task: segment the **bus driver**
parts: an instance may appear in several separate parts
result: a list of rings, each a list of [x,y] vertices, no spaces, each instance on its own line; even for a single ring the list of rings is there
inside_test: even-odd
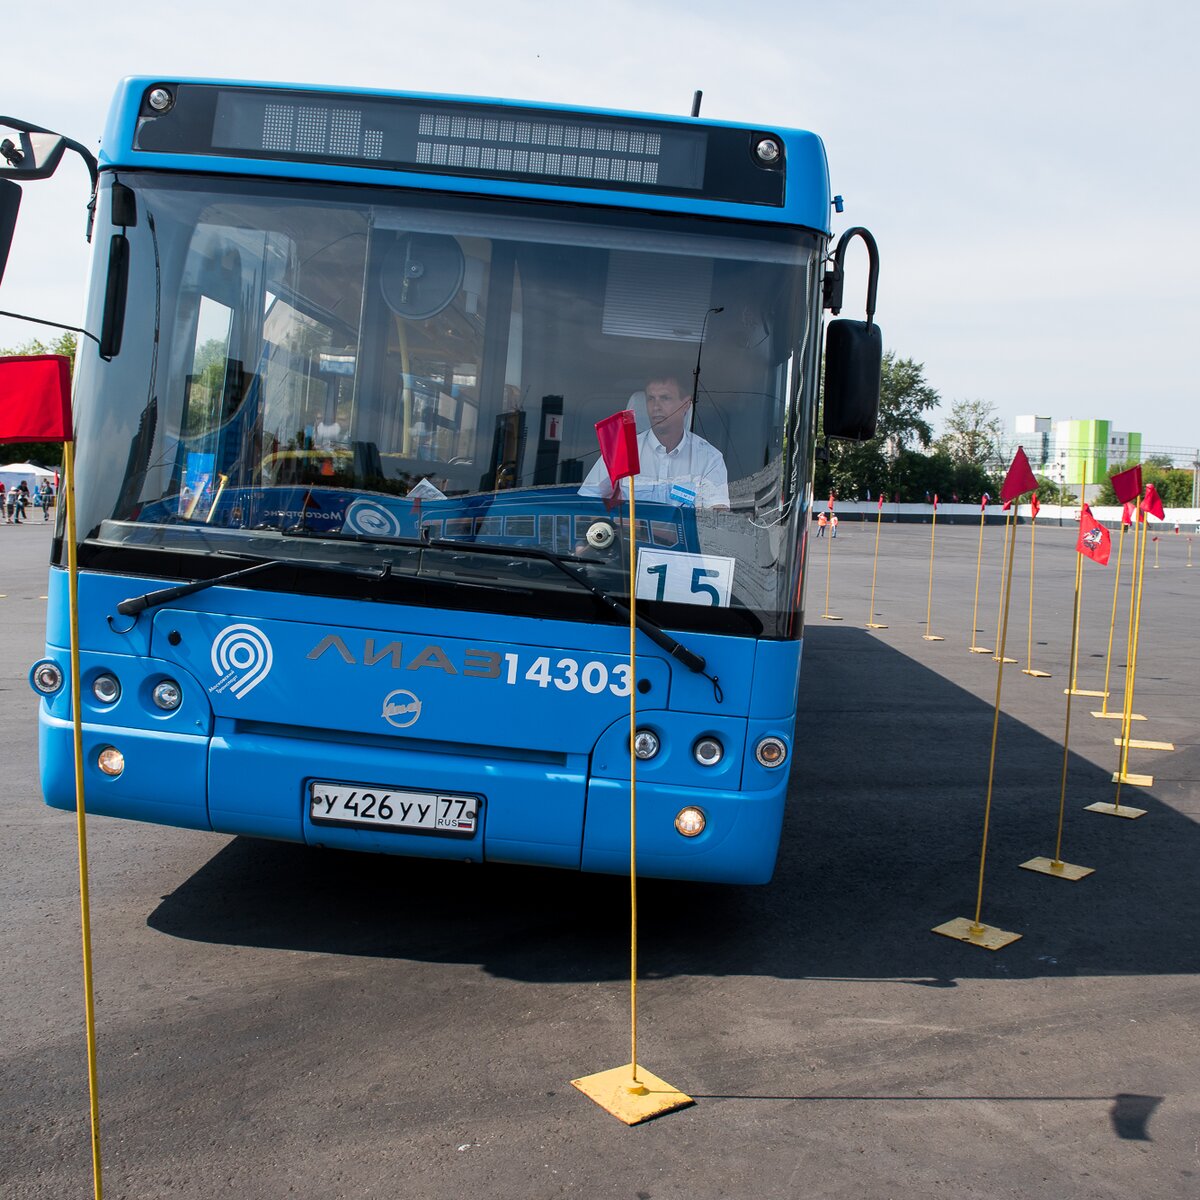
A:
[[[729,509],[727,469],[721,452],[689,428],[693,404],[692,397],[686,394],[678,376],[666,374],[651,378],[645,385],[646,405],[650,428],[637,435],[640,470],[635,477],[635,496],[640,499],[696,507]],[[612,492],[604,460],[599,458],[579,489],[579,495],[608,497]],[[621,480],[622,496],[627,495]]]

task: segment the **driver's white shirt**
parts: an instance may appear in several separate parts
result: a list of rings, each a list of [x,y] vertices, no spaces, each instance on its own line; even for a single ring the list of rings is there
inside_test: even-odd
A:
[[[639,473],[635,477],[635,498],[648,501],[702,507],[729,506],[727,470],[722,453],[702,437],[686,430],[678,445],[670,451],[666,449],[651,429],[638,434]],[[601,457],[594,465],[578,491],[580,495],[608,497],[613,493],[606,467]],[[622,498],[627,498],[624,478],[620,482]]]

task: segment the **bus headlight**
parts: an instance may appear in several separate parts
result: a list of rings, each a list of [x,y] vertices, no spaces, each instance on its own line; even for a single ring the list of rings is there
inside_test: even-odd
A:
[[[31,681],[34,688],[44,695],[52,695],[61,689],[64,679],[62,671],[56,663],[48,660],[36,664],[31,673]]]
[[[660,750],[660,741],[657,735],[648,729],[638,729],[635,735],[633,745],[635,755],[638,759],[645,760],[654,758]]]
[[[767,736],[759,741],[755,749],[755,755],[760,764],[768,768],[774,768],[780,766],[787,760],[788,750],[786,743],[780,738],[775,736]]]
[[[92,686],[92,690],[96,699],[104,704],[113,704],[119,699],[121,692],[121,687],[117,678],[110,674],[101,674],[94,679]]]
[[[124,758],[122,752],[110,745],[101,749],[97,758],[97,764],[101,772],[111,777],[119,776],[124,770]]]
[[[677,831],[683,836],[691,838],[697,836],[704,831],[706,824],[706,818],[704,812],[696,807],[689,806],[684,808],[676,815],[674,823]]]
[[[693,755],[698,764],[705,767],[715,766],[722,760],[724,753],[722,743],[715,737],[707,736],[699,739],[693,746]]]
[[[173,711],[179,708],[182,701],[182,692],[178,683],[170,679],[166,679],[159,682],[152,690],[152,700],[156,706],[165,711]]]

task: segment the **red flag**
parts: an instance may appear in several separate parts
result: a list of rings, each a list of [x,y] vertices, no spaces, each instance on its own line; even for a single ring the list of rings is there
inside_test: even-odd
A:
[[[1022,446],[1019,445],[1005,478],[1001,491],[1001,500],[1013,500],[1027,492],[1035,490],[1038,485]]]
[[[933,510],[936,511],[938,506],[938,495],[936,492],[933,497]]]
[[[1080,532],[1076,547],[1078,553],[1085,555],[1101,565],[1107,565],[1111,550],[1111,540],[1108,530],[1093,518],[1089,506],[1085,504],[1081,507],[1080,520]]]
[[[1040,510],[1040,505],[1037,492],[1035,491],[1032,496],[1031,501],[1031,519],[1035,521]]]
[[[0,442],[66,441],[72,438],[70,399],[70,359],[61,355],[37,355],[33,356],[13,356],[0,359]]]
[[[1140,496],[1142,489],[1142,481],[1141,466],[1137,465],[1111,477],[1111,482],[1118,502],[1127,503],[1135,500]]]
[[[1122,513],[1122,526],[1130,526],[1133,522],[1133,511],[1131,502],[1125,501]]]
[[[835,502],[835,495],[832,490],[829,494],[828,503],[827,507],[831,511],[833,510]]]
[[[595,424],[601,455],[609,474],[610,481],[615,488],[620,479],[638,474],[640,468],[635,415],[630,410],[622,410]]]
[[[880,493],[878,499],[877,509],[881,510],[883,506],[884,500],[882,491]]]
[[[1012,498],[1003,501],[1002,507],[1002,511],[1007,511],[1011,508],[1012,502]]]
[[[990,495],[986,492],[982,494],[981,505],[981,512],[986,510],[986,508],[990,500]]]
[[[1146,486],[1143,507],[1146,512],[1160,520],[1165,519],[1165,512],[1160,498],[1154,485],[1149,483]]]

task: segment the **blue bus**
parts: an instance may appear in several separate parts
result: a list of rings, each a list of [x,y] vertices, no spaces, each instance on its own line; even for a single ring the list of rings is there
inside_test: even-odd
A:
[[[867,322],[831,322],[826,353],[824,435],[863,438],[873,434],[879,375],[875,247],[865,230],[849,230],[831,252],[831,200],[823,144],[805,131],[492,100],[205,80],[127,79],[119,85],[94,167],[92,279],[74,385],[85,799],[90,812],[170,825],[362,851],[624,873],[629,867],[629,595],[638,599],[638,872],[680,879],[762,884],[775,868],[791,765],[804,618],[805,534],[817,440],[823,309],[838,310],[845,244],[860,233],[872,252]],[[40,778],[48,805],[74,810],[65,525],[52,546],[45,656],[30,672],[40,699]],[[622,408],[634,411],[642,450],[635,519],[597,467],[596,422]],[[14,130],[0,168],[5,228],[11,238],[22,179],[44,177],[73,142],[5,118]]]

